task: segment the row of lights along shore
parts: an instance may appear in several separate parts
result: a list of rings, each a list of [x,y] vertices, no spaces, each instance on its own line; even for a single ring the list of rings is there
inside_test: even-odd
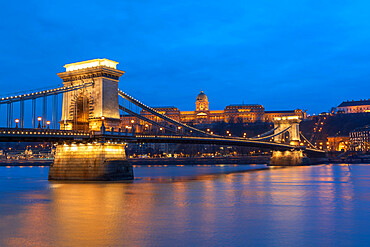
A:
[[[37,119],[39,123],[38,122],[38,127],[36,128],[42,128],[41,125],[41,123],[42,117],[38,117]],[[18,124],[20,120],[18,118],[16,120],[15,118],[16,127],[14,128],[18,128]],[[47,126],[47,129],[49,129],[49,127],[51,123],[52,122],[48,121],[46,122]]]

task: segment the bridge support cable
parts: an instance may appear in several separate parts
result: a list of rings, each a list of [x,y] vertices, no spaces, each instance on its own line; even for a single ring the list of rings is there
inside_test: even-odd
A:
[[[268,131],[264,133],[253,137],[247,138],[245,139],[253,139],[263,137],[270,134],[271,133],[272,133],[277,129],[280,127],[275,127],[275,128]]]
[[[24,102],[22,99],[20,102],[20,128],[24,128]]]
[[[314,149],[316,149],[316,147],[303,135],[300,131],[300,136]]]
[[[42,119],[43,117],[42,122],[42,127],[43,129],[46,125],[47,117],[47,98],[44,94],[43,99],[43,106]]]
[[[35,128],[36,122],[36,99],[34,99],[36,98],[32,99],[32,128]]]
[[[12,101],[11,103],[10,101],[7,105],[7,127],[10,128],[12,127],[13,110],[13,108]]]
[[[52,97],[52,127],[53,129],[57,129],[57,125],[58,119],[57,121],[58,113],[58,94],[54,94]]]
[[[170,128],[155,121],[149,119],[128,109],[125,107],[120,105],[119,108],[127,113],[140,119],[149,123],[157,126],[169,131],[176,133],[177,131]]]
[[[93,82],[89,82],[87,83],[86,83],[70,86],[61,87],[52,89],[23,94],[11,96],[4,97],[0,98],[0,104],[5,104],[11,102],[18,102],[22,100],[27,100],[44,97],[45,96],[51,96],[55,94],[59,94],[71,91],[73,91],[86,87],[90,87],[94,85],[94,83]]]
[[[41,116],[42,120],[40,124],[43,127],[47,127],[47,122],[50,121],[51,123],[50,128],[58,128],[58,95],[85,88],[93,86],[95,82],[89,82],[87,83],[82,83],[77,85],[67,86],[51,89],[40,91],[33,91],[33,92],[10,96],[0,98],[0,105],[6,105],[6,115],[6,125],[9,129],[14,126],[14,117],[19,118],[19,127],[23,129],[28,122],[33,128],[37,128],[38,124],[37,117]],[[27,102],[31,101],[31,110],[30,112],[31,118],[29,122],[25,120],[25,115],[29,116],[26,107],[28,108],[29,104]],[[20,106],[19,107],[19,116],[14,116],[13,113],[15,105],[19,102]],[[40,97],[43,104],[38,107],[37,102]],[[16,105],[16,112],[18,115],[18,109]],[[48,100],[49,95],[53,100]],[[37,115],[38,111],[40,111],[40,115]],[[48,103],[50,104],[48,107]]]
[[[290,125],[289,127],[288,127],[285,129],[275,134],[268,136],[257,138],[248,138],[247,140],[257,141],[258,140],[264,140],[269,139],[276,136],[284,133],[288,131],[291,127]]]
[[[118,90],[118,94],[125,99],[144,110],[166,121],[175,125],[183,128],[192,132],[208,136],[216,136],[218,135],[213,135],[204,131],[198,129],[187,125],[168,117],[158,112],[154,109],[148,106],[137,100],[120,90]]]

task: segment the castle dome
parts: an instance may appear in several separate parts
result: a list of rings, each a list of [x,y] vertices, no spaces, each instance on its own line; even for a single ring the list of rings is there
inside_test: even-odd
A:
[[[208,101],[208,98],[207,97],[203,92],[202,90],[201,92],[197,97],[197,101]]]

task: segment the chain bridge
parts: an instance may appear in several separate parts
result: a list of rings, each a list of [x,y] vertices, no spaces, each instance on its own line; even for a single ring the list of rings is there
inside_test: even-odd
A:
[[[57,74],[63,81],[63,86],[52,88],[32,91],[0,97],[0,110],[5,116],[6,122],[4,127],[0,129],[0,142],[53,142],[56,146],[55,159],[49,170],[49,180],[110,180],[133,179],[133,170],[126,158],[125,151],[125,143],[172,143],[195,144],[208,144],[265,148],[273,151],[270,165],[295,165],[310,164],[316,159],[322,159],[326,157],[326,152],[317,149],[299,132],[299,116],[281,117],[274,119],[274,129],[256,137],[244,138],[216,135],[182,123],[159,112],[118,88],[119,78],[126,72],[116,69],[118,63],[107,59],[94,59],[65,65],[66,71]],[[127,126],[123,126],[120,117],[123,113],[135,117],[157,129],[156,134],[149,134],[135,133],[134,128]],[[144,111],[149,113],[155,118],[149,118],[139,112]]]

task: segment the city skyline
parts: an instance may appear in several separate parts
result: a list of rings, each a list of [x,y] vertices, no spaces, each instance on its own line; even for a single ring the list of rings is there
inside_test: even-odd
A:
[[[366,14],[370,4],[362,0],[355,3],[343,1],[335,6],[317,1],[298,3],[287,1],[278,4],[265,1],[250,4],[232,0],[229,4],[210,2],[196,3],[192,1],[181,3],[162,1],[155,4],[148,2],[139,3],[130,1],[113,5],[94,2],[32,3],[21,1],[24,8],[18,9],[18,3],[5,2],[1,13],[8,21],[1,25],[6,34],[0,42],[2,47],[3,71],[0,80],[3,87],[3,94],[51,86],[62,83],[55,73],[63,71],[63,64],[97,58],[108,58],[119,62],[118,68],[127,72],[120,80],[120,88],[141,99],[147,104],[153,106],[174,105],[184,110],[193,110],[193,98],[203,89],[211,101],[210,109],[221,109],[230,104],[261,104],[270,110],[307,109],[309,114],[326,111],[346,100],[357,100],[369,98],[367,93],[370,87],[367,82],[370,50],[366,44],[370,41]]]

